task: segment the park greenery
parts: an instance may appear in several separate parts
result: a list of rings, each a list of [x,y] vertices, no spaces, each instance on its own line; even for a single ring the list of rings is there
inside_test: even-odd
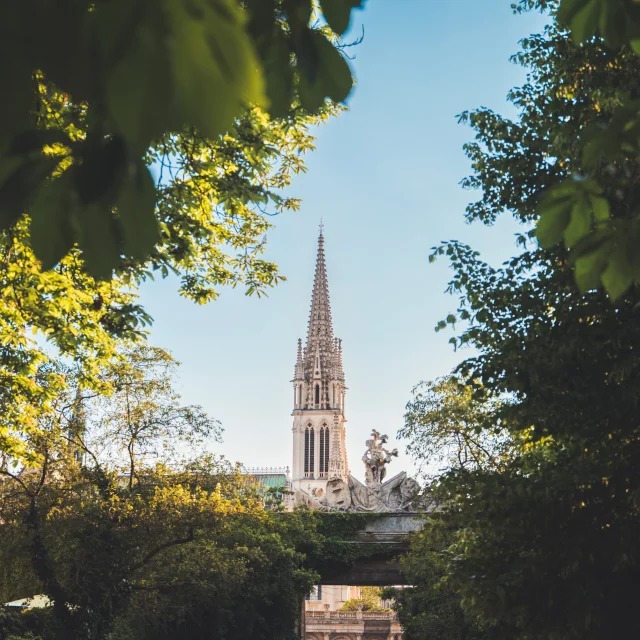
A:
[[[434,248],[432,258],[447,257],[454,271],[448,291],[458,299],[458,308],[438,327],[457,326],[454,345],[476,350],[455,370],[453,392],[449,382],[428,384],[408,406],[404,434],[417,455],[451,451],[449,463],[432,484],[442,506],[415,541],[404,567],[415,587],[398,595],[397,606],[409,639],[431,637],[445,619],[450,623],[440,637],[551,640],[638,637],[640,626],[632,604],[638,596],[639,559],[640,432],[637,419],[640,298],[631,266],[637,264],[637,152],[626,142],[635,130],[636,107],[640,94],[640,60],[637,51],[637,4],[604,0],[518,3],[516,10],[544,9],[550,20],[543,33],[526,38],[513,60],[527,70],[526,82],[508,93],[517,115],[507,118],[485,107],[466,112],[459,119],[473,129],[476,140],[465,146],[473,171],[462,183],[480,194],[467,208],[468,221],[491,226],[500,215],[511,215],[522,224],[517,254],[501,266],[488,265],[472,247],[453,240]],[[457,455],[479,440],[507,444],[496,465],[492,456],[467,461]],[[563,231],[564,243],[557,243],[554,234]]]
[[[376,549],[361,550],[351,542],[364,520],[337,514],[316,514],[306,510],[287,513],[249,477],[210,451],[210,443],[220,436],[220,426],[197,406],[185,406],[175,388],[175,360],[163,349],[137,345],[126,349],[104,373],[114,391],[109,397],[83,390],[75,382],[58,395],[52,409],[30,437],[29,446],[37,453],[39,464],[26,467],[3,454],[0,476],[2,525],[0,529],[0,599],[4,602],[36,595],[46,595],[53,605],[44,611],[0,616],[0,623],[19,637],[31,634],[44,640],[79,639],[144,640],[154,638],[207,638],[285,640],[291,638],[304,596],[319,579],[319,573],[339,572]],[[73,380],[73,370],[64,371]]]
[[[144,343],[148,318],[136,290],[149,277],[175,275],[182,294],[200,304],[215,299],[222,286],[241,286],[259,295],[281,279],[276,266],[263,257],[270,215],[298,209],[298,200],[283,193],[313,147],[312,128],[339,113],[354,83],[340,41],[358,0],[188,0],[65,2],[65,11],[41,0],[0,8],[0,78],[11,90],[0,106],[0,593],[2,602],[40,593],[52,601],[49,610],[17,615],[0,609],[0,633],[21,638],[111,640],[165,638],[290,639],[304,595],[321,576],[341,571],[363,553],[351,542],[368,515],[283,513],[278,501],[204,446],[220,437],[222,428],[199,407],[184,405],[173,383],[177,364],[169,353]],[[506,214],[522,224],[517,253],[500,267],[485,263],[472,247],[453,240],[434,248],[430,259],[449,258],[454,272],[448,289],[459,305],[437,328],[457,330],[451,343],[476,350],[450,376],[416,386],[401,432],[439,504],[402,562],[410,588],[391,592],[408,640],[434,636],[448,640],[593,640],[640,636],[635,607],[640,576],[640,428],[637,421],[640,336],[638,176],[640,145],[640,7],[634,0],[519,0],[515,11],[542,10],[550,17],[545,32],[527,37],[513,60],[528,71],[525,83],[509,92],[514,118],[481,108],[460,115],[476,136],[465,148],[473,169],[462,185],[480,194],[467,208],[468,221],[489,226]]]

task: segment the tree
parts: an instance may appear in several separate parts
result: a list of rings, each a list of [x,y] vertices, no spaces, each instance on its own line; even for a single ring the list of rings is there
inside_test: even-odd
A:
[[[483,388],[479,385],[467,385],[457,376],[451,375],[432,382],[423,382],[414,388],[412,401],[407,404],[403,427],[398,431],[398,437],[408,440],[407,452],[422,464],[421,473],[429,474],[423,464],[428,464],[432,471],[456,468],[497,467],[502,459],[509,455],[511,444],[507,434],[498,426],[489,424],[494,408],[492,402],[483,396]]]
[[[281,279],[277,266],[263,257],[271,215],[297,209],[300,201],[283,193],[295,174],[305,171],[304,154],[314,148],[311,129],[339,112],[353,81],[338,38],[347,28],[356,0],[324,0],[322,18],[309,1],[171,0],[101,1],[65,0],[63,7],[40,0],[31,3],[11,3],[0,10],[1,81],[7,90],[0,113],[0,406],[4,418],[0,428],[0,449],[28,461],[33,455],[24,444],[66,380],[45,364],[60,356],[73,359],[81,369],[82,384],[88,389],[105,391],[97,372],[116,355],[118,340],[142,339],[151,319],[137,301],[137,287],[150,277],[177,275],[181,294],[201,304],[213,300],[224,285],[245,287],[247,293],[260,295]]]
[[[393,608],[397,613],[403,628],[403,637],[407,640],[421,640],[425,638],[438,638],[438,640],[490,640],[498,636],[491,630],[481,628],[474,616],[465,611],[461,605],[461,596],[446,579],[446,555],[448,546],[454,541],[451,533],[426,521],[422,531],[411,536],[410,551],[401,558],[402,569],[410,586],[402,588],[387,588],[383,595],[393,601]]]
[[[637,500],[640,490],[637,407],[638,290],[630,288],[613,307],[604,292],[591,289],[582,293],[575,283],[570,254],[562,245],[543,249],[530,242],[528,230],[538,219],[538,203],[542,193],[582,169],[582,157],[575,151],[581,132],[592,122],[608,122],[623,99],[640,97],[638,56],[628,50],[613,51],[595,39],[579,46],[553,22],[542,35],[528,37],[515,60],[528,68],[527,83],[508,94],[519,115],[511,120],[483,108],[460,116],[476,131],[476,141],[466,146],[474,172],[463,184],[480,190],[480,198],[467,208],[468,219],[490,224],[507,211],[526,226],[519,238],[521,252],[498,269],[483,262],[472,248],[454,241],[436,248],[433,256],[448,255],[455,271],[448,290],[459,298],[458,313],[450,321],[467,321],[455,344],[476,347],[478,356],[467,359],[457,372],[467,381],[479,380],[491,400],[509,399],[509,403],[496,403],[489,413],[490,424],[501,424],[518,444],[518,453],[499,468],[455,469],[441,478],[441,498],[446,505],[437,521],[455,536],[443,565],[447,583],[460,595],[464,609],[505,638],[549,639],[570,638],[636,637],[640,629],[634,607],[640,570],[637,551],[640,522]],[[605,165],[596,167],[593,177],[623,203],[636,201],[634,182],[621,186]],[[619,170],[633,175],[635,162],[620,163]]]
[[[31,220],[31,244],[46,269],[58,263],[76,243],[82,251],[88,273],[107,280],[123,260],[146,262],[160,238],[154,207],[156,200],[152,176],[146,165],[148,149],[164,137],[215,140],[235,132],[247,109],[254,105],[269,110],[273,116],[287,118],[294,102],[311,115],[322,109],[326,98],[342,103],[352,89],[351,71],[334,40],[348,29],[352,9],[361,6],[361,0],[323,0],[320,4],[307,0],[135,0],[68,0],[56,7],[43,0],[28,3],[9,3],[2,10],[0,83],[7,89],[0,119],[0,231],[6,231],[28,210]],[[319,8],[327,26],[319,26]]]
[[[316,521],[303,515],[286,519],[264,508],[262,495],[227,463],[203,452],[206,439],[218,432],[218,426],[197,407],[181,406],[169,376],[176,363],[161,349],[137,348],[127,353],[105,373],[116,391],[106,404],[103,398],[83,395],[84,409],[81,413],[77,394],[62,392],[31,443],[40,463],[23,469],[6,456],[0,465],[1,486],[0,566],[9,566],[21,580],[1,584],[2,595],[10,599],[43,593],[53,601],[51,617],[42,632],[44,638],[107,638],[112,631],[134,638],[203,637],[285,639],[293,627],[304,594],[318,579],[316,572],[304,566],[304,556],[296,546],[314,546]],[[191,442],[201,455],[194,457],[184,448]],[[182,450],[175,451],[175,442],[179,440]]]
[[[389,609],[381,605],[380,602],[383,598],[383,589],[378,587],[366,586],[360,587],[361,593],[359,598],[353,598],[346,600],[340,609],[342,611],[385,611],[389,611]]]

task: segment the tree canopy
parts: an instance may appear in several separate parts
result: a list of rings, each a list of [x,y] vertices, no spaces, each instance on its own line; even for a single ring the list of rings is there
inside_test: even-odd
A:
[[[39,417],[38,429],[26,436],[34,459],[26,466],[5,452],[0,458],[0,602],[40,595],[50,598],[52,606],[41,614],[17,620],[0,610],[0,629],[48,640],[133,640],[191,638],[290,640],[306,593],[319,581],[321,572],[342,572],[360,557],[380,552],[376,544],[362,550],[352,543],[364,517],[317,513],[306,510],[285,513],[275,494],[267,495],[250,477],[211,452],[211,443],[220,435],[220,426],[197,406],[185,406],[175,388],[175,361],[165,350],[133,344],[102,373],[113,390],[109,398],[78,386],[72,368],[62,369],[70,384],[58,390],[49,411]]]
[[[570,176],[558,183],[550,183],[543,193],[538,194],[538,211],[540,215],[536,232],[539,242],[547,248],[561,241],[568,250],[578,285],[583,292],[602,286],[615,303],[632,284],[640,282],[640,264],[637,259],[639,219],[636,198],[632,197],[636,177],[634,167],[640,152],[640,103],[632,84],[628,93],[622,89],[610,103],[611,96],[594,91],[589,99],[598,112],[576,129],[571,159],[560,156],[549,156],[546,162],[556,162]],[[640,53],[640,7],[631,0],[563,0],[559,3],[545,2],[520,2],[521,7],[535,4],[557,8],[557,24],[568,29],[575,44],[588,46],[594,42],[601,44],[601,55],[607,57],[614,66],[621,63],[637,69],[637,61],[632,58]],[[568,76],[562,89],[568,99],[579,105],[581,90]]]
[[[451,375],[432,382],[423,382],[414,388],[412,400],[407,404],[403,427],[398,431],[398,437],[408,441],[407,452],[420,464],[420,471],[426,476],[433,476],[452,468],[498,467],[501,461],[509,456],[513,447],[508,435],[498,424],[494,425],[490,423],[495,411],[492,400],[484,394],[480,384],[468,385],[457,376]]]
[[[613,306],[607,293],[595,286],[577,286],[571,247],[545,243],[539,247],[528,230],[541,219],[539,203],[543,195],[585,169],[581,135],[590,125],[609,126],[622,102],[640,96],[640,58],[629,48],[616,49],[596,37],[578,44],[552,15],[546,32],[526,38],[514,60],[527,69],[527,82],[508,93],[518,115],[510,119],[485,108],[463,113],[460,120],[473,128],[477,139],[465,147],[474,171],[463,183],[481,194],[467,209],[468,220],[489,225],[506,212],[523,224],[518,254],[499,267],[485,263],[472,247],[453,241],[435,248],[433,257],[448,256],[455,271],[448,290],[459,299],[458,311],[447,322],[464,322],[454,343],[474,347],[478,355],[465,360],[456,372],[472,386],[477,380],[493,403],[483,423],[502,425],[516,445],[515,454],[498,467],[454,468],[442,476],[437,487],[444,509],[433,517],[434,525],[455,534],[442,554],[444,583],[454,589],[464,609],[498,637],[543,640],[637,636],[640,629],[632,602],[638,597],[639,476],[637,402],[638,290],[626,287]],[[630,156],[617,161],[614,172],[606,162],[588,166],[589,174],[620,207],[621,215],[634,216],[636,159]],[[427,557],[417,544],[414,561]]]
[[[163,232],[155,213],[156,194],[147,151],[160,140],[189,133],[191,138],[214,140],[229,133],[233,138],[246,109],[256,106],[276,117],[289,118],[293,104],[310,115],[322,111],[326,98],[342,103],[350,93],[353,82],[349,65],[334,41],[348,29],[352,9],[362,5],[361,0],[243,0],[67,0],[55,6],[45,0],[29,3],[9,3],[2,8],[0,83],[7,89],[0,113],[0,231],[6,231],[28,211],[32,248],[46,270],[57,264],[76,244],[83,253],[85,270],[96,277],[107,280],[123,260],[147,261]]]

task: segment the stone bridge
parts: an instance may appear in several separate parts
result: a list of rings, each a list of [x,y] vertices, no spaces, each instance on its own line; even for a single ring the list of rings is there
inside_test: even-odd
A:
[[[418,513],[402,513],[382,513],[377,517],[366,523],[365,527],[358,535],[358,539],[351,544],[383,546],[380,553],[357,562],[348,569],[322,576],[321,584],[330,585],[382,586],[406,584],[399,565],[398,556],[408,549],[408,535],[422,528],[422,519]]]

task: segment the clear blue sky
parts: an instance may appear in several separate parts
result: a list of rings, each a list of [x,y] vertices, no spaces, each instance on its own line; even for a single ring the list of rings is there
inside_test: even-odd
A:
[[[513,16],[508,0],[369,0],[365,10],[357,13],[353,32],[358,35],[364,23],[365,37],[352,62],[358,83],[349,103],[349,111],[317,131],[317,150],[308,157],[308,174],[295,180],[290,193],[303,199],[301,212],[278,217],[269,238],[268,257],[277,263],[288,280],[270,292],[268,299],[246,298],[241,291],[225,290],[219,300],[202,308],[180,298],[171,279],[145,285],[142,301],[155,319],[150,341],[169,350],[182,362],[180,388],[186,401],[200,404],[224,424],[224,442],[214,448],[232,460],[251,465],[291,465],[292,379],[298,337],[305,338],[315,260],[318,222],[324,219],[328,273],[335,333],[343,339],[347,392],[347,447],[352,471],[360,478],[364,440],[373,427],[390,435],[393,443],[414,384],[446,374],[469,352],[453,352],[449,332],[434,333],[434,324],[455,308],[455,300],[444,293],[450,274],[446,261],[428,264],[429,247],[452,237],[471,243],[492,263],[499,263],[516,251],[513,239],[516,227],[506,218],[490,229],[464,223],[464,208],[476,195],[462,190],[458,182],[471,171],[461,146],[472,138],[472,132],[456,122],[456,113],[483,105],[512,114],[505,98],[508,89],[524,81],[524,71],[508,62],[520,39],[543,28],[543,17],[537,14]],[[389,472],[412,468],[400,441],[401,457]]]

